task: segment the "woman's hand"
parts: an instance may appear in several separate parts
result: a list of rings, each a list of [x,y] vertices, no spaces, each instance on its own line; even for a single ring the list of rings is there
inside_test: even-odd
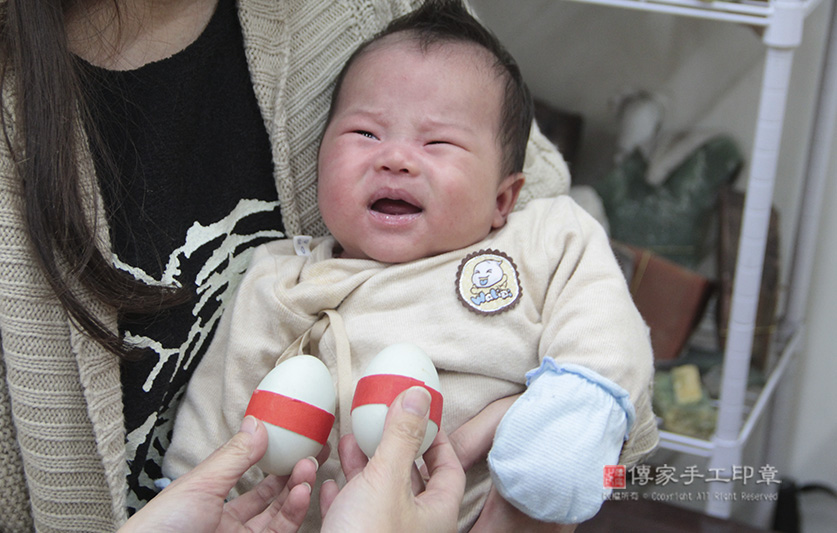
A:
[[[338,450],[348,483],[340,492],[333,481],[324,483],[320,492],[321,510],[324,516],[322,533],[336,532],[343,533],[375,531],[382,533],[437,532],[456,531],[457,518],[464,491],[465,479],[464,472],[447,437],[441,430],[423,458],[429,472],[425,491],[414,495],[412,482],[415,459],[424,436],[429,412],[430,394],[422,387],[412,387],[397,397],[388,411],[382,440],[372,459],[367,462],[352,435],[342,437]]]
[[[452,433],[450,440],[463,467],[466,471],[474,464],[485,459],[492,445],[495,432],[501,420],[511,405],[521,395],[516,395],[497,400],[489,405],[479,413]],[[511,531],[570,533],[576,529],[576,524],[564,525],[537,521],[520,511],[505,500],[493,486],[477,521],[470,531],[474,533],[505,533]]]
[[[450,438],[451,443],[465,471],[469,470],[473,464],[485,460],[492,445],[495,433],[500,422],[507,411],[520,395],[519,394],[494,401],[472,418],[451,433]]]
[[[577,524],[560,524],[537,521],[522,512],[503,499],[496,489],[492,486],[485,504],[477,521],[471,529],[471,533],[501,533],[513,531],[524,531],[530,533],[571,533],[575,531]]]
[[[228,493],[243,474],[263,456],[267,448],[267,432],[261,422],[249,415],[243,421],[239,433],[191,471],[173,482],[138,512],[120,529],[120,533],[137,531],[174,532],[197,532],[269,531],[279,533],[296,533],[306,514],[310,501],[310,492],[316,476],[317,462],[306,458],[297,464],[290,476],[269,476],[249,492],[225,504]]]

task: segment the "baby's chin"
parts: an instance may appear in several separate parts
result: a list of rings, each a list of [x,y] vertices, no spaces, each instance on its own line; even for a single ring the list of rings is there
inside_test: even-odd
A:
[[[335,258],[348,259],[353,259],[372,260],[383,263],[394,264],[405,263],[419,259],[436,255],[443,252],[419,252],[416,248],[411,246],[400,249],[396,247],[390,247],[382,246],[378,247],[360,248],[343,247],[341,244],[337,243],[332,254]]]
[[[398,264],[436,256],[456,250],[464,249],[481,241],[493,230],[487,226],[479,235],[463,235],[458,239],[452,239],[449,234],[447,239],[412,239],[406,238],[386,239],[375,241],[368,240],[347,245],[337,242],[333,254],[337,258],[374,260],[381,263]]]

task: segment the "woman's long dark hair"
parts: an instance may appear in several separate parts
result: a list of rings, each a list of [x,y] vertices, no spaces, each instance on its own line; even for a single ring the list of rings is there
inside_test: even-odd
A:
[[[91,142],[102,146],[86,117],[87,113],[77,58],[69,51],[64,12],[74,0],[6,0],[0,7],[0,86],[4,95],[9,88],[16,95],[14,108],[7,109],[9,102],[0,100],[4,137],[23,185],[26,224],[34,252],[47,279],[59,301],[75,324],[94,340],[111,352],[126,359],[136,359],[140,351],[124,341],[118,332],[111,331],[82,301],[75,287],[81,287],[94,295],[98,300],[123,314],[146,314],[179,303],[188,298],[184,291],[145,284],[113,266],[108,253],[97,246],[95,219],[97,191],[82,191],[79,155],[84,138],[81,125],[86,125]]]

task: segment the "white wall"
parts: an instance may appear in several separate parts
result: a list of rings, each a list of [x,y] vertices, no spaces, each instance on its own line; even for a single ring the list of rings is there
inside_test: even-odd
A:
[[[825,481],[833,487],[837,485],[837,417],[834,412],[837,401],[837,347],[835,347],[834,331],[837,321],[837,216],[832,201],[837,198],[837,157],[832,156],[829,175],[831,176],[824,195],[825,201],[821,220],[817,254],[812,274],[812,284],[807,313],[808,334],[806,347],[800,360],[795,384],[797,395],[792,411],[795,417],[789,442],[789,470],[799,481]],[[837,154],[837,141],[830,153]]]
[[[610,168],[614,120],[609,101],[623,90],[641,88],[660,92],[667,100],[666,128],[675,131],[698,128],[722,131],[735,136],[745,153],[749,154],[761,80],[764,49],[757,31],[742,26],[549,0],[471,0],[478,14],[502,39],[517,58],[534,94],[557,107],[582,114],[585,120],[584,139],[576,179],[589,182]],[[837,323],[837,232],[837,213],[826,200],[808,310],[808,336],[795,379],[789,380],[793,399],[791,419],[784,429],[774,431],[772,437],[786,454],[781,473],[803,481],[825,481],[837,487],[837,416],[833,415],[837,399],[837,355],[831,335]],[[798,202],[811,124],[811,110],[817,89],[817,71],[822,53],[828,10],[828,5],[818,7],[806,24],[806,39],[796,53],[774,198],[781,211],[783,270],[785,274],[792,249]],[[826,198],[837,199],[837,186],[831,178]],[[837,158],[831,173],[837,175]]]

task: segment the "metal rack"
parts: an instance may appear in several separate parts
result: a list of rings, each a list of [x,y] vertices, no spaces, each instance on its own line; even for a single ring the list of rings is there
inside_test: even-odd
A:
[[[800,11],[794,16],[801,15],[803,19],[819,4],[819,0],[783,1],[760,1],[746,0],[737,2],[690,0],[573,0],[582,3],[587,3],[643,11],[685,16],[765,27],[771,26],[777,28],[777,24],[790,22],[788,15],[782,12],[786,7],[782,4],[792,4],[795,12]],[[783,32],[787,30],[778,30]]]
[[[750,25],[763,29],[762,39],[766,48],[765,61],[746,194],[733,288],[729,333],[726,341],[716,431],[711,441],[661,431],[661,447],[706,458],[711,469],[732,478],[732,466],[742,464],[742,449],[771,402],[777,389],[801,346],[804,314],[815,247],[817,228],[837,112],[837,56],[834,18],[831,25],[815,122],[793,257],[786,313],[779,328],[777,351],[780,355],[756,401],[748,406],[745,401],[752,345],[771,207],[794,51],[802,42],[804,21],[821,0],[784,0],[731,2],[690,0],[571,0],[578,2]],[[732,510],[732,498],[720,498],[707,500],[706,513],[728,518]],[[734,483],[721,483],[719,492],[732,493]]]

